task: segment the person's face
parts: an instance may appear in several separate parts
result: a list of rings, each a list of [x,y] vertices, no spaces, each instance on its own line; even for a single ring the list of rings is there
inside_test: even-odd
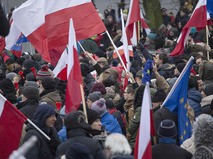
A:
[[[45,119],[46,126],[50,128],[53,127],[56,120],[56,116],[54,115],[49,116],[46,120]]]
[[[6,65],[6,68],[10,71],[12,71],[14,68],[14,64],[8,64],[10,65]]]
[[[91,124],[91,128],[94,130],[101,130],[102,126],[102,124],[100,120],[100,119],[101,118],[97,119]]]
[[[156,65],[157,64],[158,67],[162,62],[163,61],[159,59],[159,55],[158,53],[154,59]]]
[[[124,92],[124,99],[127,100],[130,98],[131,94],[132,93],[128,93],[127,87]]]
[[[87,105],[90,109],[93,102],[89,99],[87,99],[86,103],[87,101]]]
[[[198,83],[198,89],[201,93],[204,89],[204,88],[202,79],[201,79],[197,81]]]
[[[176,76],[180,75],[180,73],[176,67],[174,70],[174,75]]]

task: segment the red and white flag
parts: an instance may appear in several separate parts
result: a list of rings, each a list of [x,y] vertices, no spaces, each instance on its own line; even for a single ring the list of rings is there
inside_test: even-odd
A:
[[[45,16],[44,12],[45,0],[40,1],[36,0],[28,0],[15,10],[14,9],[13,16],[13,21],[18,29],[22,32],[29,41],[34,47],[41,55],[45,61],[50,62],[51,62],[51,58],[50,60],[48,49],[46,32],[45,27]]]
[[[152,150],[151,143],[151,135],[154,135],[154,126],[151,113],[152,113],[152,106],[150,92],[149,84],[147,81],[146,86],[144,92],[142,104],[141,113],[139,130],[137,136],[135,144],[134,154],[134,158],[137,159],[152,159],[152,153],[151,148]]]
[[[60,58],[56,66],[53,71],[54,77],[57,77],[61,79],[62,80],[67,80],[67,62],[68,56],[67,49],[65,49]]]
[[[208,23],[209,19],[210,21],[210,16],[207,12],[206,5],[207,4],[206,0],[199,0],[197,5],[192,14],[189,20],[185,26],[184,26],[178,39],[177,44],[175,48],[171,53],[170,56],[178,56],[184,53],[184,48],[188,39],[188,37],[190,33],[192,27],[195,27],[197,31],[199,31],[205,28]]]
[[[124,25],[123,13],[121,9],[121,14],[122,28],[122,39],[123,45],[124,55],[123,53],[125,60],[123,60],[124,63],[128,71],[130,71],[130,64],[131,66],[129,55],[130,57],[129,53],[128,42],[126,33]]]
[[[141,11],[140,10],[139,0],[131,0],[130,3],[130,7],[128,16],[126,26],[126,30],[128,41],[128,43],[134,45],[132,46],[136,46],[137,45],[138,33],[138,26],[137,22],[141,21],[141,28],[139,29],[145,29],[147,36],[150,32],[151,31],[146,22]]]
[[[82,82],[82,77],[80,68],[79,59],[77,51],[76,40],[76,36],[73,23],[73,22],[72,18],[70,21],[69,32],[68,49],[67,68],[67,83],[66,92],[65,111],[67,113],[77,110],[80,105],[82,101],[80,87],[83,83]]]
[[[3,159],[7,159],[12,152],[12,151],[17,149],[19,145],[22,132],[22,128],[24,123],[27,119],[21,112],[6,99],[0,94],[0,142],[1,140],[0,149],[0,158]]]
[[[140,21],[141,17],[140,19],[140,13],[139,0],[131,0],[130,2],[130,6],[127,20],[126,25],[126,32],[129,45],[130,44],[131,44],[135,45],[135,39],[136,38],[137,40],[137,31],[136,27],[137,28],[136,22]],[[131,40],[133,38],[133,42],[132,44]],[[136,39],[136,44],[137,46],[137,41]],[[134,35],[133,33],[134,31]],[[133,37],[135,37],[134,39]]]
[[[10,26],[10,30],[9,34],[5,37],[5,42],[6,44],[5,49],[10,50],[11,50],[12,46],[14,45],[21,35],[21,32],[17,27],[13,21],[13,20],[12,18]]]
[[[74,26],[76,34],[76,39],[77,41],[85,39],[93,36],[94,35],[104,32],[106,29],[102,21],[91,0],[54,0],[48,1],[46,0],[45,11],[45,24],[48,46],[51,59],[52,58],[56,56],[55,54],[59,54],[59,57],[66,47],[68,42],[69,28],[70,19],[72,18],[74,23]]]

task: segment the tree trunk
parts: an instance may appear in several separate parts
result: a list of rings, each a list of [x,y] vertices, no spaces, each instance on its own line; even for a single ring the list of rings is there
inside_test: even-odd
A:
[[[143,0],[143,4],[146,14],[146,18],[148,21],[148,23],[149,27],[153,29],[153,28],[158,29],[161,24],[163,24],[162,16],[161,15],[161,11],[160,4],[159,0]]]

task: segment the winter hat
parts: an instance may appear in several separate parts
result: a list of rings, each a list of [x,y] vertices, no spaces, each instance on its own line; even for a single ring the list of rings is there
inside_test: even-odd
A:
[[[106,99],[106,105],[107,109],[111,109],[115,108],[115,105],[112,100],[110,100]]]
[[[177,129],[175,124],[174,121],[173,121],[169,119],[167,119],[163,120],[160,124],[159,129],[158,127],[158,132],[157,132],[159,136],[159,137],[164,138],[174,138],[177,134]]]
[[[35,62],[33,60],[29,59],[27,61],[26,59],[23,63],[23,67],[29,70],[33,67],[35,67]]]
[[[39,87],[37,83],[33,81],[27,81],[24,85],[24,87],[33,86],[38,88]]]
[[[204,94],[205,92],[206,96],[213,95],[213,84],[210,84],[206,85],[204,89]]]
[[[38,71],[37,74],[36,78],[37,80],[41,80],[47,77],[52,77],[52,75],[50,71],[48,70],[48,66],[44,66],[41,68],[42,69]]]
[[[26,75],[26,80],[29,81],[36,81],[36,77],[34,76],[33,72],[30,72],[30,73]]]
[[[97,91],[101,92],[102,95],[106,94],[106,90],[104,85],[102,83],[98,82],[96,83],[95,83],[91,89],[91,93]]]
[[[56,85],[56,83],[54,79],[50,77],[45,77],[47,78],[43,78],[42,81],[42,85],[45,90],[48,90],[55,89]]]
[[[101,93],[99,91],[95,91],[95,92],[89,94],[87,98],[88,99],[93,102],[94,102],[100,99],[101,97]]]
[[[196,148],[200,146],[201,145],[205,146],[211,148],[209,147],[213,148],[213,119],[210,115],[204,114],[202,114],[197,117],[195,122],[194,123],[193,129],[194,135],[194,140],[195,146]]]
[[[180,73],[181,73],[184,68],[186,64],[184,63],[180,63],[178,64],[177,64],[176,68],[177,68]]]
[[[91,153],[89,149],[86,145],[76,142],[73,143],[72,142],[68,150],[65,155],[66,157],[66,159],[92,159],[91,155],[89,154]]]
[[[162,102],[164,101],[167,95],[165,91],[161,89],[160,89],[158,90],[154,93],[154,94],[152,98],[152,101],[153,103]]]
[[[32,86],[25,86],[23,89],[23,95],[28,99],[38,99],[39,95],[39,91],[38,87]]]
[[[105,102],[106,103],[105,99],[101,98],[100,99],[96,101],[93,103],[92,102],[91,109],[95,111],[100,115],[106,112],[107,111],[106,106]]]
[[[11,73],[6,74],[6,78],[11,80],[12,82],[14,78],[14,77],[18,75],[14,72],[9,72]]]
[[[64,121],[64,123],[67,129],[67,132],[71,131],[69,130],[78,129],[82,129],[89,130],[91,129],[90,125],[85,122],[85,116],[84,112],[80,111],[76,111],[72,112],[65,116]]]
[[[25,60],[22,56],[21,58],[18,59],[14,62],[20,65],[22,65]]]
[[[81,63],[80,65],[82,76],[85,77],[90,73],[90,70],[89,65],[85,63]]]
[[[55,115],[56,113],[55,109],[50,105],[48,104],[40,104],[37,108],[35,114],[34,112],[33,121],[39,128],[43,128],[46,127],[46,125],[45,120],[52,115]],[[41,129],[43,130],[45,129]]]
[[[87,112],[88,122],[90,125],[96,120],[100,118],[100,115],[95,111],[91,109],[87,109]]]
[[[106,93],[105,98],[108,99],[112,99],[110,100],[114,99],[115,95],[116,95],[115,91],[115,87],[113,86],[109,86],[111,87],[106,87]]]
[[[17,94],[16,93],[16,91],[14,86],[11,80],[8,79],[4,79],[0,81],[0,89],[2,90],[3,94],[4,95],[5,95],[9,93]]]

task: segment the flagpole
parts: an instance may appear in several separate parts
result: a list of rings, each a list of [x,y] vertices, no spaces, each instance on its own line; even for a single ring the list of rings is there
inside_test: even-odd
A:
[[[49,136],[48,136],[38,127],[29,119],[26,120],[37,130],[46,138],[50,141],[51,140]]]
[[[85,114],[86,119],[86,123],[88,123],[88,119],[87,114],[86,106],[84,94],[83,86],[84,85],[80,84],[80,88],[82,100],[83,106],[83,110]]]
[[[78,42],[79,46],[80,46],[84,53],[86,53],[85,49],[83,47],[79,41]]]
[[[111,42],[119,58],[121,63],[124,68],[125,72],[129,74],[131,76],[129,73],[129,72],[126,67],[119,53],[117,48],[114,43],[108,31],[106,30],[107,35]],[[131,83],[135,83],[135,82],[134,78],[129,77],[129,79]]]
[[[207,47],[209,44],[209,30],[207,24],[206,26],[206,37]],[[209,62],[209,51],[207,51],[207,59]]]
[[[138,39],[137,39],[139,43],[140,39],[140,21],[138,21],[137,24],[138,30],[137,28],[138,32]]]
[[[185,73],[187,68],[187,67],[190,63],[193,59],[194,61],[194,57],[192,55],[184,68],[176,81],[169,93],[161,106],[162,108],[164,106],[165,102],[169,99],[171,95],[174,91],[179,82],[179,78],[180,80]]]
[[[107,35],[111,42],[118,56],[120,61],[126,72],[128,72],[128,71],[119,53],[117,48],[114,43],[108,31],[106,30]]]

